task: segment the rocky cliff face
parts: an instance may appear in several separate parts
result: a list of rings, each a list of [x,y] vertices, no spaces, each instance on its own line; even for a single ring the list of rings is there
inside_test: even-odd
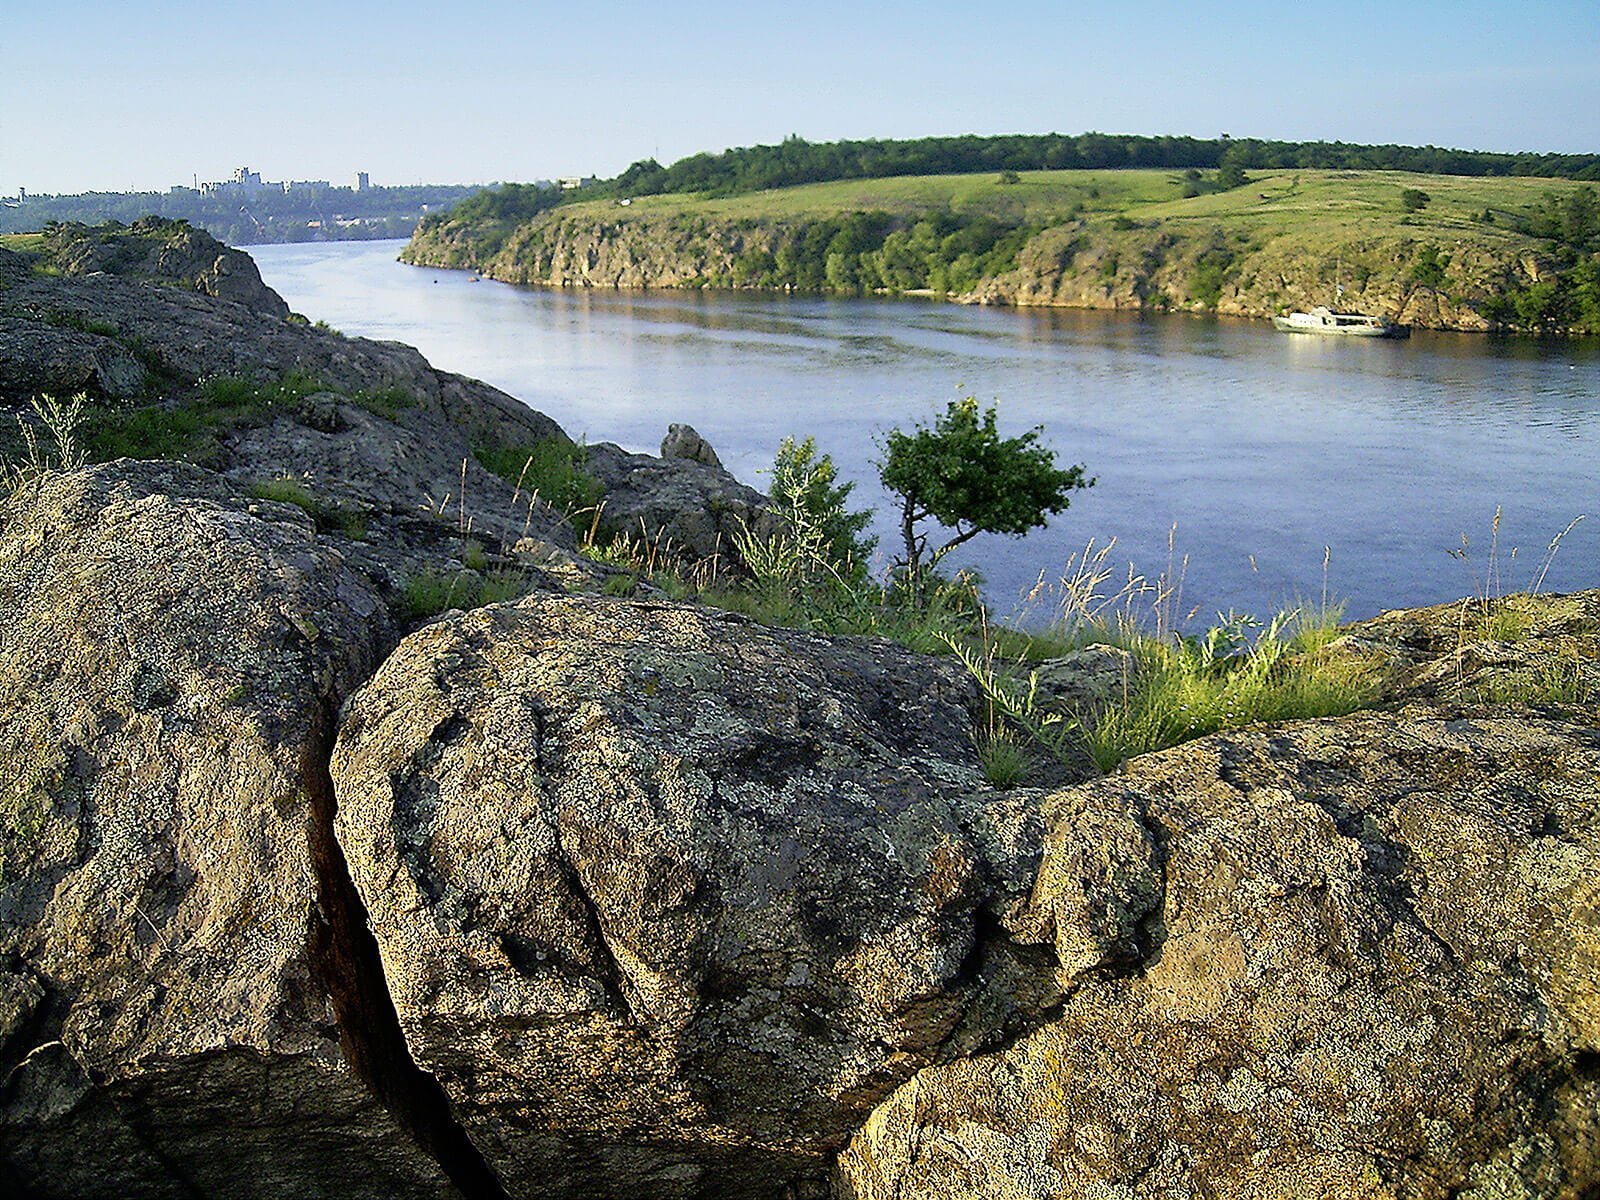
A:
[[[1439,251],[1438,243],[1397,236],[1357,239],[1313,248],[1288,234],[1257,240],[1190,223],[1152,223],[1126,230],[1078,222],[1042,231],[1022,249],[1016,269],[988,279],[963,300],[975,303],[1101,309],[1214,311],[1223,315],[1264,318],[1281,312],[1330,305],[1368,313],[1418,327],[1482,331],[1490,327],[1480,310],[1489,299],[1539,279],[1539,259],[1511,243],[1493,249],[1466,242],[1445,246],[1446,273],[1435,286],[1415,281],[1424,259]]]
[[[985,781],[972,735],[983,710],[964,671],[889,643],[778,630],[687,605],[611,599],[536,578],[530,596],[417,623],[390,580],[403,560],[295,503],[250,494],[256,466],[282,455],[375,505],[472,429],[541,427],[486,388],[434,372],[409,351],[306,330],[229,302],[107,277],[51,283],[26,275],[0,293],[0,307],[31,337],[47,302],[98,315],[74,331],[126,349],[134,328],[166,373],[186,361],[315,362],[333,387],[225,432],[211,466],[127,460],[30,476],[0,504],[0,1193],[32,1197],[783,1197],[1343,1197],[1584,1199],[1600,1187],[1600,592],[1483,613],[1467,605],[1390,615],[1348,630],[1342,651],[1387,664],[1389,688],[1378,711],[1218,735],[1129,763],[1115,775],[999,792]],[[1051,691],[1088,694],[1105,684],[1108,651],[1049,664]],[[685,529],[705,520],[715,467],[674,458],[680,492]],[[353,386],[403,373],[417,399],[387,416]],[[648,466],[605,452],[614,493]]]
[[[1019,253],[1015,268],[987,278],[971,291],[948,298],[967,303],[1145,311],[1196,311],[1257,318],[1334,303],[1420,327],[1482,331],[1490,326],[1480,311],[1488,300],[1549,275],[1550,265],[1528,239],[1445,240],[1400,236],[1352,237],[1336,242],[1287,234],[1256,237],[1192,220],[1121,223],[1104,217],[1059,223],[1034,234]],[[421,265],[466,266],[505,282],[564,288],[729,288],[742,286],[740,257],[776,251],[787,231],[782,221],[669,213],[597,215],[554,211],[519,228],[486,251],[473,245],[469,232],[446,225],[417,235],[404,251],[404,260]],[[1436,279],[1426,267],[1436,253],[1448,260]]]

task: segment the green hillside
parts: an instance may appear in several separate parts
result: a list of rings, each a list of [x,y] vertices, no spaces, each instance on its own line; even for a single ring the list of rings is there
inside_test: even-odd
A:
[[[1034,171],[843,180],[727,196],[672,194],[566,202],[519,221],[448,214],[421,227],[402,257],[410,263],[471,268],[510,282],[566,287],[739,287],[846,293],[933,292],[972,303],[1210,311],[1255,317],[1331,301],[1337,280],[1349,305],[1419,325],[1469,329],[1500,327],[1600,332],[1600,208],[1593,185],[1565,180],[1311,169],[1251,173],[1239,186],[1222,188],[1218,176],[1190,169]]]

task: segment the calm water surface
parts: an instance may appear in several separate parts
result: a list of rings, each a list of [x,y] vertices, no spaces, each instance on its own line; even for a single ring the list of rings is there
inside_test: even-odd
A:
[[[872,463],[883,430],[930,419],[958,394],[999,401],[1003,431],[1043,425],[1045,442],[1099,479],[1047,528],[1022,539],[978,537],[962,560],[983,570],[996,606],[1006,610],[1044,573],[1052,577],[1089,540],[1117,539],[1112,561],[1154,575],[1165,567],[1174,524],[1179,557],[1188,556],[1183,608],[1262,612],[1323,591],[1325,547],[1329,591],[1355,616],[1474,593],[1487,562],[1493,513],[1501,505],[1500,559],[1507,590],[1528,585],[1551,540],[1578,515],[1592,514],[1565,538],[1544,583],[1547,591],[1600,586],[1600,344],[1553,344],[1421,332],[1406,343],[1283,336],[1264,323],[962,307],[937,303],[684,293],[564,293],[525,289],[395,262],[401,241],[249,247],[265,278],[298,311],[352,334],[413,343],[438,367],[485,379],[557,419],[571,434],[654,452],[669,422],[694,424],[736,475],[758,487],[782,435],[813,435],[878,512],[886,548],[893,531],[891,505],[878,489]],[[1453,556],[1466,539],[1470,564]]]

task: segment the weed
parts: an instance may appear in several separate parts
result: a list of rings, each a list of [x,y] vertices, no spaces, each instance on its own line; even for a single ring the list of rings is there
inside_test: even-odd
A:
[[[403,616],[412,621],[425,620],[453,608],[468,609],[519,598],[529,591],[528,581],[520,571],[491,571],[485,574],[468,570],[450,571],[431,568],[405,579],[399,607]]]
[[[1001,729],[979,734],[976,739],[977,751],[986,779],[997,788],[1006,789],[1016,786],[1025,778],[1031,764],[1031,757],[1026,749],[1009,730]]]
[[[550,507],[570,515],[596,508],[604,493],[603,485],[587,470],[587,446],[559,437],[554,437],[529,445],[474,448],[474,457],[489,471],[514,484],[519,494],[524,490],[533,492]]]
[[[410,391],[397,385],[386,387],[360,390],[349,395],[350,402],[376,415],[392,421],[397,419],[402,412],[416,406],[416,398]]]
[[[327,507],[302,484],[292,478],[281,477],[268,481],[257,482],[251,486],[250,493],[253,498],[295,505],[314,517]]]
[[[251,485],[250,493],[254,498],[293,505],[305,512],[321,532],[340,532],[353,540],[365,540],[367,526],[365,513],[319,497],[299,480],[287,475],[270,480],[257,482]]]
[[[1228,613],[1202,635],[1165,640],[1137,637],[1131,647],[1137,666],[1134,683],[1115,701],[1081,718],[1088,750],[1102,770],[1110,770],[1125,759],[1220,731],[1258,722],[1341,715],[1369,705],[1377,700],[1381,683],[1369,665],[1328,649],[1337,613],[1305,613],[1295,610],[1279,613],[1266,625]]]
[[[1600,721],[1600,672],[1575,650],[1569,655],[1560,655],[1528,671],[1512,673],[1466,689],[1463,697],[1470,701],[1485,704],[1517,704],[1587,713]]]
[[[69,471],[84,466],[88,454],[78,439],[86,396],[80,392],[64,402],[49,393],[33,397],[30,404],[36,421],[28,422],[20,414],[16,417],[23,447],[23,457],[19,462],[0,465],[0,483],[13,492],[28,483],[37,484],[54,471]],[[42,428],[54,449],[41,444],[38,427]]]

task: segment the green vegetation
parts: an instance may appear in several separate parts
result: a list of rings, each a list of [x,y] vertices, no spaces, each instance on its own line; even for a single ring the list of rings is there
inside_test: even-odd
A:
[[[1329,651],[1328,644],[1337,625],[1337,612],[1309,612],[1298,609],[1280,613],[1263,627],[1255,618],[1229,613],[1201,635],[1160,638],[1122,631],[1121,639],[1134,656],[1136,684],[1106,707],[1081,718],[1086,743],[1095,762],[1105,770],[1130,757],[1172,746],[1204,735],[1259,722],[1348,714],[1377,700],[1379,682],[1361,661]]]
[[[1529,332],[1555,332],[1569,329],[1600,334],[1600,195],[1591,187],[1578,187],[1548,193],[1534,211],[1513,224],[1527,236],[1543,240],[1549,248],[1555,269],[1526,284],[1512,283],[1485,305],[1485,314],[1499,323]]]
[[[484,447],[474,449],[474,456],[486,469],[513,484],[520,491],[528,491],[553,508],[570,515],[595,509],[603,494],[603,487],[587,469],[587,447],[564,438],[551,438],[529,445]]]
[[[998,788],[1025,782],[1041,754],[1109,769],[1129,757],[1253,722],[1348,713],[1376,701],[1381,681],[1367,662],[1333,648],[1338,611],[1309,605],[1279,614],[1265,625],[1248,616],[1228,613],[1203,634],[1189,635],[1177,630],[1172,598],[1178,589],[1164,576],[1153,586],[1132,575],[1120,593],[1102,598],[1107,547],[1062,581],[1061,609],[1047,627],[1034,633],[992,623],[971,575],[944,577],[922,565],[920,587],[904,569],[876,579],[859,569],[861,514],[847,511],[848,486],[837,483],[829,456],[817,454],[813,441],[784,440],[774,466],[773,496],[782,519],[778,528],[737,538],[737,551],[749,575],[741,581],[683,573],[663,548],[622,537],[590,550],[603,561],[629,571],[606,582],[607,594],[629,595],[646,582],[661,592],[742,613],[761,622],[828,633],[885,636],[921,652],[957,654],[977,680],[987,702],[987,717],[974,733],[975,750],[987,778]],[[1081,482],[1082,467],[1063,472],[1039,458],[1031,438],[999,440],[991,418],[969,399],[951,405],[944,418],[945,449],[974,440],[977,461],[1003,447],[1026,462],[1026,470],[1010,472],[1015,491],[990,498],[1019,533],[1044,520],[1039,481],[1053,476],[1052,502]],[[1041,688],[1035,664],[1091,645],[1110,645],[1126,653],[1121,685],[1077,708],[1063,708]],[[894,438],[939,444],[942,425],[938,424]],[[896,464],[916,462],[934,472],[933,459],[913,456]],[[988,474],[1006,479],[1008,469],[994,466]],[[963,503],[978,504],[982,494],[965,496]]]
[[[403,617],[411,621],[427,620],[452,608],[468,609],[519,598],[531,590],[528,582],[521,572],[502,570],[481,571],[465,568],[460,570],[430,569],[406,578],[399,606]]]
[[[852,481],[838,482],[837,469],[829,453],[817,454],[814,438],[785,437],[781,441],[772,470],[769,496],[802,547],[796,556],[802,566],[826,564],[848,579],[863,579],[877,538],[863,535],[873,515],[870,511],[850,512],[846,506],[855,485]]]
[[[205,463],[215,460],[218,438],[230,430],[258,426],[286,412],[305,416],[306,398],[330,390],[318,377],[302,372],[292,372],[274,381],[235,376],[216,376],[203,380],[190,395],[134,407],[111,402],[96,403],[88,409],[83,423],[90,460],[100,462],[117,458],[176,459]],[[393,386],[357,391],[337,398],[393,421],[416,401],[404,388]]]
[[[978,756],[986,778],[997,788],[1006,789],[1024,782],[1032,765],[1032,756],[1016,735],[1007,728],[1002,728],[980,732],[975,739]]]
[[[250,493],[254,498],[294,505],[309,515],[320,531],[341,533],[355,540],[363,540],[366,535],[366,516],[362,512],[325,499],[316,495],[302,481],[289,477],[281,477],[258,482],[251,486]]]
[[[33,397],[30,402],[33,418],[30,422],[22,413],[15,416],[22,452],[16,461],[0,461],[0,486],[8,492],[14,492],[25,485],[38,482],[52,471],[77,469],[87,461],[87,452],[80,441],[87,397],[81,392],[64,401],[47,393]]]
[[[1402,208],[1408,212],[1414,212],[1422,210],[1428,205],[1432,198],[1426,191],[1414,188],[1407,188],[1402,190],[1400,197]]]
[[[1470,176],[1538,176],[1600,180],[1600,155],[1498,154],[1427,147],[1381,146],[1237,139],[1110,135],[1092,132],[1074,136],[1061,134],[937,137],[912,140],[865,140],[815,144],[793,136],[780,143],[693,155],[664,168],[653,160],[638,161],[615,179],[597,186],[604,194],[631,197],[677,192],[727,196],[821,181],[937,174],[978,174],[1070,169],[1188,168],[1217,170],[1230,177],[1248,170],[1389,170]]]
[[[324,389],[316,378],[298,371],[275,381],[261,381],[238,376],[217,376],[204,380],[190,399],[132,408],[114,404],[96,404],[85,420],[87,444],[91,460],[98,462],[119,458],[176,458],[205,463],[215,458],[217,436],[230,429],[260,425],[278,412],[295,407],[308,396]]]
[[[951,402],[931,428],[919,425],[912,433],[892,429],[886,436],[880,475],[884,487],[902,499],[901,524],[905,558],[899,561],[914,592],[925,568],[933,568],[949,552],[983,531],[1021,536],[1067,508],[1070,492],[1093,485],[1081,465],[1058,470],[1053,452],[1038,443],[1038,427],[1014,438],[1001,439],[997,427],[997,410],[993,405],[982,413],[974,396]],[[924,523],[931,518],[952,532],[951,538],[929,553]]]
[[[1575,651],[1567,655],[1559,655],[1528,670],[1496,677],[1488,682],[1467,688],[1464,698],[1471,702],[1483,704],[1514,704],[1574,713],[1590,721],[1600,721],[1600,672],[1592,657],[1587,659]]]

